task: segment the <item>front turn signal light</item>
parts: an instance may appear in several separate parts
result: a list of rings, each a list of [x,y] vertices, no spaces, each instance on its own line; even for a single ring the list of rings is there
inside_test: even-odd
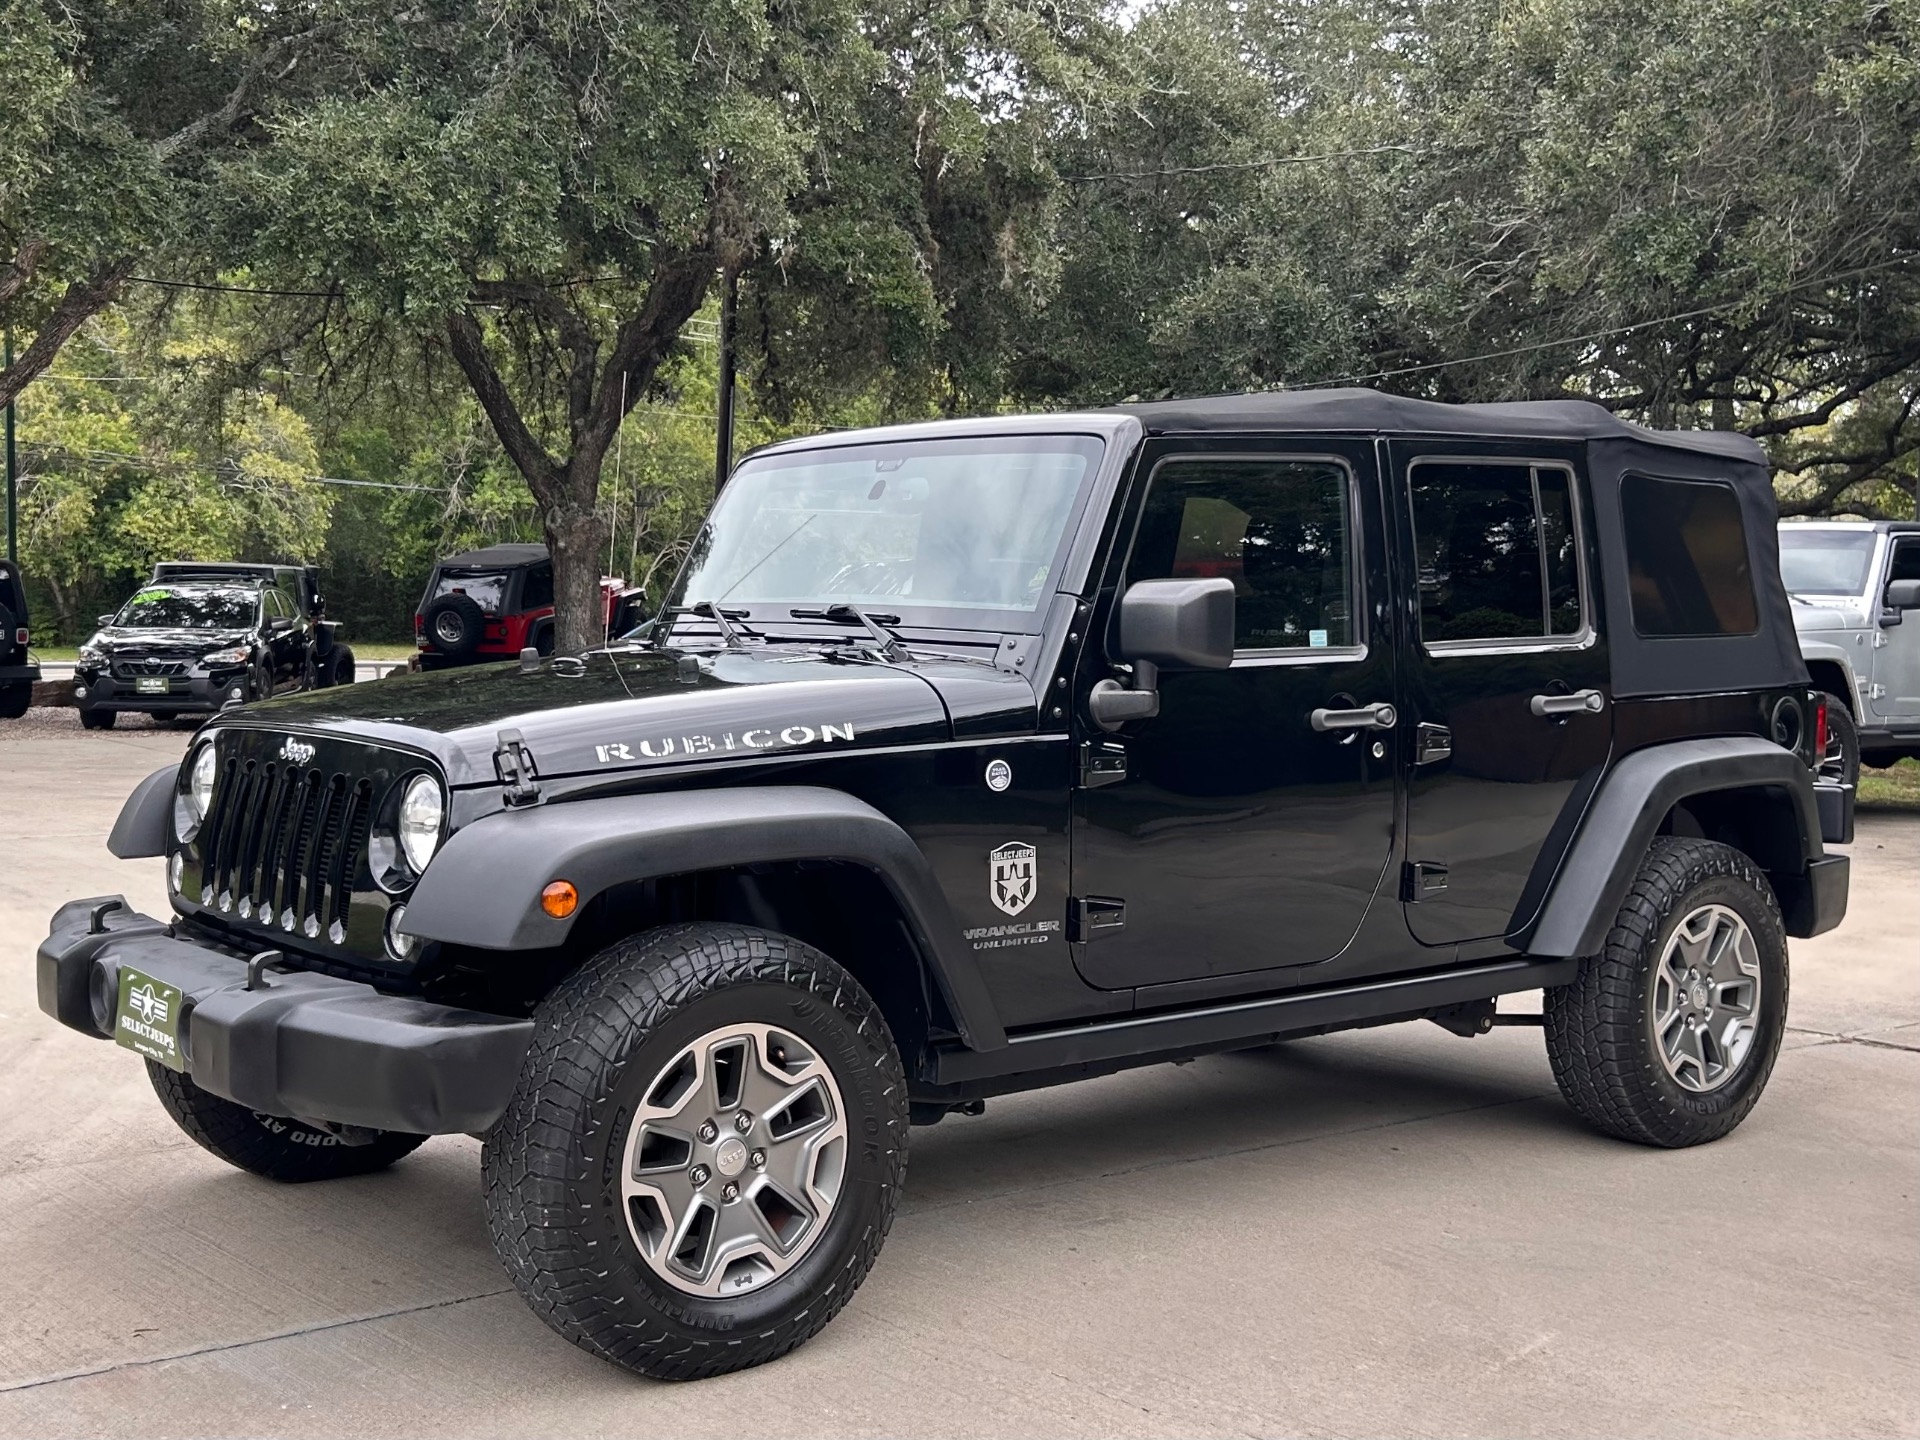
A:
[[[577,908],[579,901],[578,891],[572,883],[564,880],[555,880],[544,887],[541,893],[541,906],[544,912],[553,918],[564,919],[571,916]]]

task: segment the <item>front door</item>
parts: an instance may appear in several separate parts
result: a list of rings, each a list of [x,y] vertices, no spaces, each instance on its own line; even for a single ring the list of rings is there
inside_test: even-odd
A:
[[[1871,698],[1868,704],[1876,722],[1920,723],[1920,612],[1908,611],[1897,625],[1879,625],[1873,637]],[[1901,580],[1920,580],[1920,535],[1895,535],[1892,539],[1885,583]],[[1883,609],[1884,583],[1869,614]]]
[[[1142,457],[1145,488],[1118,587],[1155,578],[1227,577],[1235,583],[1237,653],[1230,670],[1159,673],[1160,714],[1108,736],[1092,730],[1075,809],[1073,878],[1078,964],[1089,983],[1109,989],[1246,974],[1249,988],[1272,984],[1273,970],[1325,961],[1341,951],[1358,928],[1390,857],[1394,809],[1393,648],[1388,626],[1384,511],[1372,446],[1366,442],[1307,441],[1295,446],[1161,447]],[[1373,705],[1380,725],[1314,725],[1315,711],[1358,711]],[[1095,680],[1119,659],[1095,643],[1087,652]]]
[[[1536,859],[1576,786],[1599,775],[1612,741],[1610,671],[1592,585],[1591,528],[1582,499],[1582,471],[1574,457],[1550,458],[1438,443],[1393,442],[1390,449],[1403,555],[1417,596],[1416,632],[1405,665],[1403,692],[1415,730],[1409,764],[1407,851],[1401,882],[1409,928],[1428,946],[1502,935],[1531,916],[1516,914]]]

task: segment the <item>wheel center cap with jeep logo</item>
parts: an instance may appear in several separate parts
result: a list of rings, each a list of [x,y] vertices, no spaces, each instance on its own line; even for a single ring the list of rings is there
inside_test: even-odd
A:
[[[714,1164],[719,1173],[728,1178],[736,1177],[745,1170],[748,1160],[748,1150],[743,1141],[736,1137],[729,1137],[720,1143],[715,1152]]]
[[[1704,981],[1697,981],[1690,987],[1689,996],[1691,1004],[1697,1009],[1706,1009],[1710,1001],[1710,989]]]

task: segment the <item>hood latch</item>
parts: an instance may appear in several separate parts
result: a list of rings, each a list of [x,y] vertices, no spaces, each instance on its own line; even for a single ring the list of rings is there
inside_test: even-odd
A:
[[[517,808],[537,804],[541,799],[533,757],[527,752],[520,730],[508,728],[497,732],[498,747],[493,756],[495,768],[503,787],[503,801],[509,807]]]

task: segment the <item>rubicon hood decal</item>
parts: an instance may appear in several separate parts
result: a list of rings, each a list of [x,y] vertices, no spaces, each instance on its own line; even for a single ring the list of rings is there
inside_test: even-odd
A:
[[[738,732],[669,734],[637,740],[633,744],[618,742],[594,745],[599,764],[630,762],[640,759],[668,759],[678,755],[689,758],[718,754],[747,753],[807,747],[816,743],[853,742],[856,737],[856,724],[849,719],[840,723],[753,726]]]

